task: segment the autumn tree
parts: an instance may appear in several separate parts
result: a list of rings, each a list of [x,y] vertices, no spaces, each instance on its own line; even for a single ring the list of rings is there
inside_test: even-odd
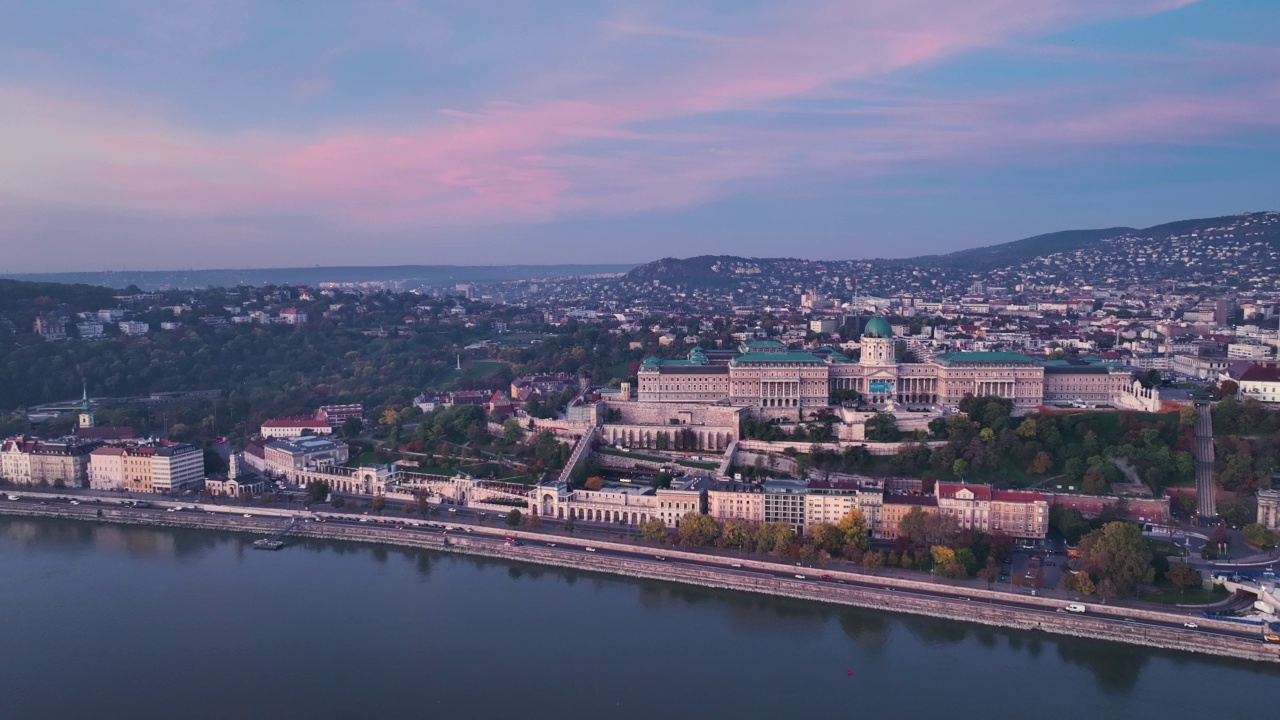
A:
[[[1151,582],[1154,576],[1151,551],[1142,537],[1140,527],[1134,523],[1115,521],[1087,534],[1080,542],[1081,561],[1085,570],[1098,580],[1098,588],[1105,594],[1124,596],[1132,593],[1138,582]]]
[[[667,538],[668,533],[666,525],[661,519],[656,518],[652,518],[641,522],[639,528],[643,537],[647,540],[658,543],[664,542]]]
[[[845,543],[844,535],[837,526],[829,523],[816,523],[807,527],[807,533],[813,546],[819,550],[824,550],[829,553],[838,553]]]
[[[1183,563],[1179,563],[1172,566],[1165,574],[1169,581],[1179,588],[1181,593],[1185,594],[1185,590],[1191,587],[1199,586],[1203,579],[1200,571],[1188,564]]]
[[[600,476],[593,476],[586,479],[583,486],[587,490],[597,491],[603,488],[604,484],[604,479]]]
[[[755,535],[755,530],[749,522],[741,518],[730,518],[724,522],[721,531],[721,544],[726,547],[746,548],[753,542]]]
[[[1245,542],[1252,546],[1262,549],[1270,549],[1280,543],[1280,536],[1274,531],[1259,523],[1255,523],[1244,526],[1242,533]]]
[[[875,570],[885,565],[885,556],[883,552],[879,551],[872,551],[864,554],[862,563],[865,568],[871,570]]]
[[[958,522],[954,517],[936,512],[927,512],[917,505],[905,513],[899,524],[900,534],[914,544],[920,546],[944,545],[951,543],[959,532]]]
[[[681,544],[692,546],[705,546],[715,539],[719,531],[719,525],[713,517],[696,512],[689,512],[681,518],[677,532],[677,536]]]
[[[514,527],[518,527],[521,522],[523,514],[517,509],[512,509],[507,515],[505,521],[508,526]]]
[[[864,513],[858,508],[853,508],[842,517],[837,526],[843,537],[844,545],[852,545],[864,551],[870,546],[868,527]]]

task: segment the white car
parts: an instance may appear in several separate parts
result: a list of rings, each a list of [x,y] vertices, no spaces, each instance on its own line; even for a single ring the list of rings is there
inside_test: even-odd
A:
[[[592,552],[592,553],[596,552],[596,549],[592,547],[586,547],[585,550],[587,552]]]
[[[76,500],[71,500],[70,503],[72,505],[77,505],[81,504],[80,501]]]
[[[1194,622],[1187,622],[1183,623],[1184,628],[1194,629],[1198,629],[1198,624]]]
[[[179,509],[176,507],[171,507],[166,510],[166,511],[171,513],[175,512]]]
[[[795,578],[798,579],[803,580],[807,580],[807,576],[802,574],[795,574]]]
[[[246,513],[242,515],[244,516],[242,517],[249,518],[253,517],[251,514],[247,513]]]

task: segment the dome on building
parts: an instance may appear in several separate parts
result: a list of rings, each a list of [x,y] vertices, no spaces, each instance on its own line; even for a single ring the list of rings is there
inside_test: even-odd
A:
[[[893,331],[887,320],[881,316],[876,316],[868,321],[862,333],[862,338],[893,338]]]

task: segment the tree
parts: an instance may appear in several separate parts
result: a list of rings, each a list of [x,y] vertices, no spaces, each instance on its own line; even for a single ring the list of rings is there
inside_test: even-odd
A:
[[[386,505],[386,497],[380,494],[378,495],[374,495],[370,502],[370,508],[379,514],[380,514]]]
[[[502,438],[504,443],[511,445],[518,443],[523,438],[524,430],[520,425],[519,421],[514,418],[509,418],[504,421],[502,426],[503,430]]]
[[[597,491],[603,488],[604,484],[603,478],[599,476],[588,477],[583,486],[585,489],[590,490]]]
[[[647,540],[652,542],[661,543],[667,539],[668,532],[665,524],[661,519],[655,518],[651,518],[642,522],[639,527],[642,537]]]
[[[828,523],[816,523],[807,527],[807,532],[814,547],[832,554],[838,553],[845,544],[845,535],[836,525]]]
[[[864,513],[858,508],[853,508],[838,522],[837,527],[843,535],[843,542],[847,545],[852,545],[864,551],[869,547],[868,527]]]
[[[1049,454],[1044,451],[1039,451],[1036,455],[1027,469],[1029,473],[1038,475],[1046,473],[1052,466],[1052,460]]]
[[[1200,571],[1196,569],[1192,566],[1184,563],[1179,563],[1174,565],[1167,571],[1166,576],[1172,583],[1180,589],[1181,593],[1185,594],[1185,589],[1200,585],[1203,579]]]
[[[1122,597],[1131,593],[1138,582],[1150,582],[1154,576],[1151,551],[1142,537],[1140,527],[1133,523],[1117,521],[1107,523],[1103,527],[1088,534],[1080,542],[1081,561],[1085,570],[1098,579],[1099,589]]]
[[[964,479],[967,475],[969,471],[969,463],[963,459],[955,459],[952,464],[951,471],[957,478]]]
[[[1245,526],[1242,532],[1245,542],[1254,547],[1262,549],[1269,549],[1280,544],[1280,535],[1259,523],[1254,523]]]
[[[919,506],[911,508],[900,521],[900,534],[914,544],[921,547],[947,544],[953,541],[959,531],[958,521],[953,517],[936,512],[926,512]]]
[[[330,487],[328,483],[323,481],[313,481],[308,482],[306,489],[308,502],[319,502],[327,498],[330,492]]]
[[[899,439],[900,433],[897,427],[895,416],[889,413],[877,413],[865,421],[864,430],[866,439],[873,442],[894,442]]]
[[[358,437],[363,432],[364,428],[363,422],[360,418],[352,417],[345,420],[341,427],[341,432],[343,436],[349,439]]]
[[[1220,499],[1217,504],[1218,515],[1226,522],[1234,527],[1244,526],[1254,515],[1247,503],[1238,497],[1228,496]]]
[[[704,546],[710,544],[715,539],[719,532],[719,526],[716,520],[710,516],[694,511],[686,514],[681,518],[677,531],[677,537],[682,544],[692,546]]]
[[[505,521],[508,526],[513,527],[517,527],[520,525],[522,518],[522,513],[517,509],[512,509],[507,515]]]
[[[872,551],[864,554],[862,563],[864,567],[870,570],[875,570],[885,565],[885,556],[883,552],[879,551]]]
[[[790,526],[784,523],[766,523],[759,528],[756,534],[757,542],[757,549],[761,552],[774,552],[780,555],[785,554],[790,547],[794,537],[794,532]]]
[[[948,547],[941,545],[936,545],[929,548],[936,567],[941,567],[949,564],[955,562],[956,558],[956,552]]]
[[[387,408],[382,413],[379,420],[380,424],[388,426],[396,425],[401,420],[398,412],[391,408]]]
[[[746,520],[739,518],[730,518],[724,522],[721,532],[721,541],[723,546],[745,548],[754,540],[754,528]]]

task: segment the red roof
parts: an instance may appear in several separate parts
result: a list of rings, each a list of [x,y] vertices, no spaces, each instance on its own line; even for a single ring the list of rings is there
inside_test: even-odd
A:
[[[1240,376],[1240,381],[1267,382],[1275,382],[1280,381],[1280,368],[1272,365],[1253,365],[1243,372]]]
[[[996,501],[1019,503],[1031,503],[1043,501],[1047,503],[1047,499],[1044,495],[1034,492],[1024,491],[997,490],[992,492],[992,499]]]
[[[939,499],[952,499],[961,489],[966,489],[973,493],[975,499],[982,500],[991,500],[991,487],[987,485],[971,485],[956,483],[949,483],[941,482],[936,484],[936,494]]]

